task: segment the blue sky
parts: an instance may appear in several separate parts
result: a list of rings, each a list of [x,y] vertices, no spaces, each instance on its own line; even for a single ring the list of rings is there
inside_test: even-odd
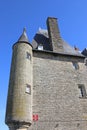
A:
[[[10,69],[11,58],[12,50],[12,46],[18,39],[22,32],[24,26],[25,28],[26,26],[28,36],[31,43],[33,37],[38,30],[39,27],[47,29],[46,28],[46,20],[48,16],[58,18],[58,22],[62,38],[66,41],[72,46],[76,45],[80,50],[83,50],[86,46],[87,48],[87,0],[14,0],[0,0],[0,46],[0,66],[1,70],[0,77],[0,89],[1,87],[0,96],[0,130],[8,130],[8,128],[5,124],[4,122],[4,118],[6,106],[7,93],[8,89],[8,85]]]

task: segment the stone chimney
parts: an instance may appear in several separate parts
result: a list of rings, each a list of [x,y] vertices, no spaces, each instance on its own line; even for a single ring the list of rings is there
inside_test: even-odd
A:
[[[61,38],[60,33],[57,22],[57,18],[49,17],[47,19],[47,25],[48,31],[50,42],[53,52],[63,52],[63,43]]]

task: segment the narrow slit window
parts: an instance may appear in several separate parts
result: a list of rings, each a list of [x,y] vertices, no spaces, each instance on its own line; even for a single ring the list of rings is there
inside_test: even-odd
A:
[[[77,70],[79,69],[79,64],[76,62],[72,62],[74,68]]]
[[[31,60],[31,55],[28,51],[26,54],[26,58],[30,60]]]
[[[87,97],[86,90],[84,84],[79,84],[78,87],[80,90],[80,97]]]
[[[28,84],[26,84],[26,93],[31,94],[31,86]]]

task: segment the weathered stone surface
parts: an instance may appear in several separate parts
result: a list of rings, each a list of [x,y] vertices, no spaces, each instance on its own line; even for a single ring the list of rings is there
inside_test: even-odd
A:
[[[57,129],[71,130],[75,129],[80,130],[86,130],[87,128],[87,99],[80,98],[81,93],[80,92],[78,88],[78,84],[84,84],[87,90],[87,79],[86,81],[87,73],[87,68],[84,63],[84,59],[77,57],[71,57],[70,59],[66,56],[55,56],[51,54],[48,54],[48,55],[43,52],[37,52],[39,53],[34,52],[33,63],[33,110],[33,114],[38,114],[38,121],[34,122],[33,123],[31,127],[28,129],[39,130],[44,130],[51,129],[49,130]],[[73,61],[77,61],[79,65],[79,69],[77,70],[74,68],[72,63]]]
[[[60,33],[57,22],[57,18],[52,18],[48,17],[47,21],[47,25],[49,37],[50,43],[54,52],[63,52],[63,43],[61,39]]]
[[[23,123],[23,125],[27,123],[27,124],[31,123],[32,119],[32,79],[33,81],[32,76],[32,47],[29,45],[25,43],[16,43],[13,48],[13,55],[11,69],[9,84],[8,97],[7,104],[6,121],[7,125],[15,123],[14,126],[15,124],[19,124]],[[31,88],[31,93],[26,93],[26,85],[28,84],[31,86],[30,90]],[[31,56],[31,59],[28,59],[27,56],[27,52],[29,52]]]

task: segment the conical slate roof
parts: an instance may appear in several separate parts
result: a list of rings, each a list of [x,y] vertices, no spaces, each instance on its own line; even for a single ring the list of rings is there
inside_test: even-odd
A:
[[[24,27],[23,32],[19,39],[18,38],[18,42],[28,42],[29,43],[28,37],[26,33],[26,29]]]

